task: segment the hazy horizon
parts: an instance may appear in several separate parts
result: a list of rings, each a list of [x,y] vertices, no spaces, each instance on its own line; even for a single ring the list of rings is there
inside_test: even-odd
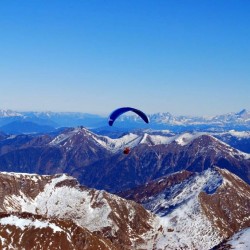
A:
[[[2,109],[0,106],[0,111],[4,111],[3,110],[7,111],[7,110],[19,113],[26,112],[31,112],[44,113],[48,112],[57,113],[80,113],[87,114],[91,115],[104,116],[104,117],[110,115],[111,111],[107,113],[95,113],[91,112],[73,111],[54,110],[30,110],[6,109]],[[160,111],[152,113],[147,113],[147,115],[153,115],[159,113],[169,113],[174,116],[188,116],[206,117],[210,117],[220,115],[224,115],[232,113],[238,113],[244,110],[247,110],[245,111],[249,112],[249,110],[242,108],[242,109],[235,111],[231,111],[224,113],[219,113],[210,115],[204,114],[197,114],[192,115],[186,114],[180,114],[172,113],[166,110],[167,111],[160,112]],[[125,115],[136,115],[132,112],[129,112]]]

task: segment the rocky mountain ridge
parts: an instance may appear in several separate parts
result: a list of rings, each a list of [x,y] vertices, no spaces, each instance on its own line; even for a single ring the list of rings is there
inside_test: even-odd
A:
[[[207,250],[220,244],[227,238],[241,230],[250,227],[250,216],[249,212],[250,198],[250,187],[239,178],[228,171],[217,168],[207,170],[199,174],[185,171],[166,176],[147,184],[143,192],[138,196],[136,191],[132,192],[129,198],[137,197],[136,201],[141,203],[147,210],[133,201],[124,199],[106,192],[88,188],[80,185],[75,178],[66,175],[40,176],[35,174],[11,173],[0,173],[0,244],[21,248],[31,244],[38,249],[53,249],[55,245],[61,249],[107,249],[202,249]]]
[[[33,175],[29,174],[1,173],[0,176],[1,181],[0,186],[0,214],[26,213],[38,215],[50,219],[59,219],[59,225],[61,220],[66,220],[84,229],[89,231],[93,234],[101,239],[105,238],[110,245],[118,249],[133,249],[138,246],[153,245],[153,237],[158,237],[157,230],[159,226],[159,221],[154,215],[148,212],[141,206],[134,202],[125,200],[119,197],[100,191],[80,186],[76,179],[66,175],[46,176]],[[0,220],[1,225],[7,224]],[[60,231],[59,226],[56,231]],[[58,225],[55,221],[54,226]],[[47,224],[46,228],[51,226]],[[75,234],[70,237],[76,237]]]
[[[178,249],[193,249],[193,243],[196,242],[196,249],[209,249],[216,245],[216,241],[222,241],[232,236],[239,231],[250,227],[250,186],[242,181],[243,180],[224,169],[216,168],[207,170],[202,173],[193,173],[185,171],[161,178],[131,190],[120,193],[121,196],[127,199],[131,199],[141,204],[147,209],[155,214],[159,215],[168,226],[169,233],[168,243],[171,247],[175,246]]]
[[[48,135],[34,136],[24,135],[8,137],[0,141],[0,171],[8,171],[34,173],[45,174],[67,173],[77,178],[82,184],[99,189],[104,189],[110,192],[117,192],[143,184],[151,180],[156,179],[162,176],[183,170],[195,172],[201,172],[206,169],[215,165],[227,169],[236,174],[249,183],[250,181],[250,154],[245,153],[236,149],[207,133],[186,133],[175,135],[153,135],[145,133],[139,135],[130,133],[120,138],[112,139],[106,136],[97,135],[90,131],[84,128],[76,128],[72,129],[67,129],[54,136]],[[126,146],[130,147],[131,151],[129,155],[124,155],[122,152]]]

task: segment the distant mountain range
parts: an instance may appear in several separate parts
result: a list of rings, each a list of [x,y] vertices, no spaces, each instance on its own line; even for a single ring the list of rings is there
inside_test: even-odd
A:
[[[0,110],[0,131],[16,134],[20,133],[20,129],[24,133],[37,133],[53,131],[53,129],[61,127],[68,127],[83,126],[93,130],[96,133],[109,135],[114,134],[114,130],[118,133],[126,132],[132,129],[168,129],[175,132],[192,131],[223,131],[232,129],[239,130],[243,130],[250,129],[250,112],[244,109],[239,112],[209,117],[181,116],[174,116],[167,112],[163,113],[149,114],[150,124],[144,124],[140,117],[132,115],[124,115],[118,119],[112,129],[107,124],[108,117],[91,114],[76,112],[20,112],[9,110]],[[20,123],[18,131],[14,128]],[[22,130],[21,127],[23,127],[26,122],[26,129]]]

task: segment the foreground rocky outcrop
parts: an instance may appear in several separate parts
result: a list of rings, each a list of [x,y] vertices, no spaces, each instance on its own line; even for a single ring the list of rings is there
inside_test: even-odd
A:
[[[40,217],[40,224],[47,218],[47,225],[52,220],[56,227],[63,228],[59,225],[65,223],[64,235],[58,228],[58,231],[49,237],[59,237],[62,242],[66,239],[68,239],[64,245],[68,246],[71,237],[79,241],[76,234],[69,237],[67,232],[73,232],[77,230],[83,234],[86,235],[80,239],[81,243],[85,238],[88,246],[93,241],[105,239],[104,243],[108,246],[112,246],[115,249],[145,249],[146,246],[153,247],[155,239],[161,235],[157,231],[160,226],[158,218],[151,213],[147,211],[140,205],[132,201],[128,201],[114,195],[105,192],[87,188],[79,185],[75,178],[65,175],[47,176],[43,176],[28,174],[0,173],[0,216],[5,217],[23,219],[24,213],[26,217],[32,214]],[[25,234],[29,231],[36,228],[32,224],[36,218],[26,218],[31,220],[27,229],[26,226],[19,228],[17,235]],[[0,220],[1,227],[6,231],[10,227],[18,227],[18,223],[10,225],[5,224]],[[44,227],[36,234],[43,233]],[[71,222],[67,230],[66,224]],[[78,249],[76,244],[75,249]]]
[[[211,249],[239,231],[250,227],[250,187],[238,177],[227,170],[215,167],[199,173],[184,171],[165,176],[132,190],[128,190],[118,194],[124,198],[102,191],[88,188],[80,185],[76,179],[64,174],[60,174],[52,176],[44,175],[13,173],[0,173],[0,241],[2,248],[8,245],[16,249],[34,247],[34,249],[85,249],[141,249],[153,249],[158,250],[167,249]]]
[[[186,171],[182,171],[169,176],[163,177],[134,189],[119,193],[122,197],[136,201],[155,214],[161,216],[163,222],[169,232],[167,243],[170,249],[180,248],[189,249],[209,249],[241,230],[250,227],[250,186],[238,177],[225,169],[215,168],[206,170],[202,173],[193,173]]]

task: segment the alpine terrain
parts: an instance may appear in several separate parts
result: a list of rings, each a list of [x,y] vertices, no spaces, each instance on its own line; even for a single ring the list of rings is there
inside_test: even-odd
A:
[[[33,134],[0,134],[0,226],[0,243],[2,248],[27,249],[31,246],[36,249],[118,249],[209,249],[222,247],[228,242],[234,241],[238,237],[243,237],[250,226],[250,155],[248,150],[249,132],[232,130],[227,132],[175,132],[167,130],[139,130],[114,138],[97,134],[81,126],[80,127],[60,129],[51,133]],[[131,152],[127,155],[123,154],[124,147],[129,147]]]
[[[1,180],[0,189],[0,241],[3,247],[7,245],[17,249],[33,245],[35,249],[55,249],[55,245],[61,249],[84,249],[83,245],[86,249],[210,249],[216,246],[235,233],[250,226],[250,216],[249,212],[250,200],[250,187],[238,177],[227,170],[215,168],[197,174],[185,171],[166,176],[130,191],[119,194],[127,199],[124,199],[106,192],[88,188],[80,185],[75,178],[66,175],[42,176],[34,174],[23,174],[2,172],[0,176]]]

